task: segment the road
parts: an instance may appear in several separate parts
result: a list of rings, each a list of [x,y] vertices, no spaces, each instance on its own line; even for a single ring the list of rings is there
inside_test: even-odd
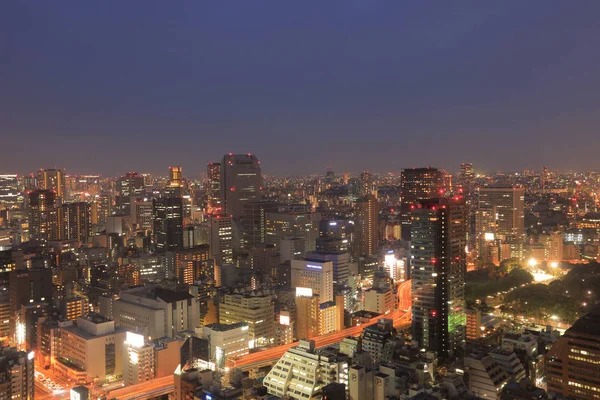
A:
[[[107,392],[107,399],[132,400],[141,400],[169,393],[174,390],[174,375],[171,375],[155,379],[138,384],[128,386]]]
[[[155,379],[138,384],[112,390],[107,393],[107,399],[115,398],[122,400],[141,400],[172,392],[174,388],[174,375]],[[229,367],[235,367],[246,369],[258,367],[275,363],[287,351],[299,343],[294,343],[280,346],[244,356],[236,360],[228,360]],[[405,281],[399,285],[397,297],[399,309],[383,317],[394,320],[394,327],[404,329],[410,325],[411,313],[411,281]],[[371,319],[368,323],[345,329],[325,335],[312,338],[315,342],[317,348],[324,347],[337,343],[349,336],[359,336],[366,327],[375,324],[380,317]],[[42,397],[46,400],[54,397]]]
[[[410,312],[411,302],[411,281],[409,280],[400,284],[398,288],[398,305],[399,309],[387,315],[374,318],[367,323],[359,326],[348,328],[325,335],[310,338],[315,341],[316,348],[328,346],[338,342],[349,336],[359,336],[365,327],[375,324],[381,317],[393,319],[395,327],[405,328],[410,321],[411,316]],[[283,356],[286,351],[298,344],[292,343],[249,354],[235,360],[230,361],[229,366],[245,369],[258,367],[271,364]]]

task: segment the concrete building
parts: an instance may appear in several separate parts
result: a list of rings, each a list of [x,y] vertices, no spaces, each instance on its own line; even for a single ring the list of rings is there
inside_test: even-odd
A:
[[[268,212],[266,218],[266,243],[274,245],[279,248],[281,240],[288,237],[296,237],[304,239],[304,251],[312,251],[316,249],[316,240],[319,235],[319,225],[321,218],[321,214],[302,211],[289,211],[287,212]]]
[[[387,314],[394,310],[395,306],[395,295],[390,288],[383,289],[379,288],[372,288],[363,292],[363,296],[364,300],[363,305],[363,310],[380,314]]]
[[[523,187],[509,186],[504,187],[496,186],[488,186],[479,189],[478,206],[478,210],[488,210],[493,217],[494,223],[494,235],[509,236],[520,238],[525,234],[524,225],[524,199],[525,191]]]
[[[513,351],[507,350],[500,348],[498,348],[493,350],[489,353],[496,362],[503,367],[513,381],[519,382],[526,377],[526,372],[524,368],[519,359]]]
[[[126,335],[123,354],[124,358],[123,365],[123,381],[126,386],[141,383],[155,378],[155,369],[156,369],[154,353],[154,346],[146,342],[144,336],[131,332],[126,332]]]
[[[123,374],[123,357],[125,337],[125,330],[121,328],[115,328],[115,323],[97,314],[91,314],[84,318],[78,318],[75,325],[61,327],[61,343],[54,366],[56,372],[68,379],[72,379],[79,382],[90,382],[96,379],[102,381],[111,376],[117,376]]]
[[[328,302],[334,300],[333,285],[333,262],[329,261],[325,262],[321,262],[302,260],[292,260],[291,265],[291,287],[298,288],[306,288],[311,290],[311,294],[318,294],[322,303]]]
[[[242,243],[242,250],[250,251],[256,246],[261,243],[266,243],[266,237],[267,229],[266,225],[267,213],[273,212],[277,212],[279,207],[278,203],[271,201],[252,201],[243,204],[242,209],[241,223],[243,228]]]
[[[60,239],[60,226],[58,220],[57,196],[55,192],[48,190],[38,190],[28,193],[28,212],[29,230],[30,238],[38,241],[44,245],[51,241]]]
[[[305,258],[308,261],[326,262],[330,260],[333,264],[333,284],[342,284],[346,283],[350,275],[350,254],[347,252],[335,252],[314,251],[306,253]]]
[[[600,305],[596,305],[589,313],[578,319],[552,347],[546,354],[547,364],[546,374],[549,394],[557,394],[569,398],[575,398],[585,400],[597,399],[600,395],[600,375],[597,368],[600,363]]]
[[[232,324],[209,324],[196,330],[198,336],[209,341],[209,352],[210,362],[214,363],[217,368],[223,368],[227,359],[234,359],[249,353],[249,347],[248,324],[244,322],[240,322]]]
[[[233,262],[233,226],[232,217],[228,215],[211,215],[209,221],[210,228],[209,231],[209,242],[211,255],[217,265],[221,265]]]
[[[222,300],[219,306],[219,322],[222,324],[232,324],[242,322],[246,322],[248,326],[249,347],[252,348],[266,346],[274,342],[275,334],[275,313],[272,295],[258,291],[244,292],[239,291],[222,296]]]
[[[496,362],[491,356],[482,353],[478,354],[473,354],[464,358],[465,373],[467,377],[466,382],[469,391],[480,398],[499,399],[501,391],[511,378],[501,365]]]
[[[34,352],[29,352],[19,351],[15,348],[6,346],[1,348],[0,359],[0,399],[7,400],[11,399],[34,400],[35,396],[34,379],[35,379],[34,370]]]
[[[349,358],[342,354],[325,351],[316,351],[314,341],[301,340],[299,345],[288,350],[265,377],[263,383],[270,394],[280,397],[287,396],[291,399],[298,400],[317,398],[321,395],[322,387],[330,383],[337,383],[348,384],[348,376]]]
[[[186,291],[176,291],[164,288],[157,285],[150,285],[127,290],[121,292],[120,298],[113,303],[113,313],[116,325],[132,332],[140,332],[149,340],[165,337],[174,337],[179,331],[192,330],[199,325],[199,301]]]

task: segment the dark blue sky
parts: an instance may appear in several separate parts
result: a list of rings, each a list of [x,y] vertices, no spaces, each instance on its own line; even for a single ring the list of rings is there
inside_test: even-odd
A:
[[[351,0],[337,1],[117,1],[5,1],[0,4],[0,172],[27,172],[42,167],[65,167],[71,173],[119,174],[130,170],[165,173],[168,165],[181,164],[187,176],[203,172],[207,161],[219,159],[224,152],[256,152],[266,173],[291,174],[322,172],[328,164],[339,172],[367,169],[378,172],[398,171],[403,167],[433,165],[455,171],[462,160],[471,160],[479,170],[538,168],[542,165],[579,170],[599,167],[600,77],[600,2],[596,0],[560,1],[396,1]]]

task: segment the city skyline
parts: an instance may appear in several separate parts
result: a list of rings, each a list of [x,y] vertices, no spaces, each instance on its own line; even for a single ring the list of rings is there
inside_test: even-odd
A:
[[[0,162],[0,171],[28,173],[34,157],[36,168],[55,166],[81,174],[96,173],[114,177],[131,170],[160,173],[170,164],[182,165],[185,171],[202,171],[206,163],[225,153],[256,153],[268,170],[291,176],[318,173],[331,164],[336,171],[354,173],[365,168],[379,172],[430,164],[453,172],[466,159],[482,171],[536,169],[545,164],[562,169],[584,170],[593,166],[597,149],[593,144],[597,114],[599,81],[595,75],[600,59],[595,49],[600,32],[594,17],[600,9],[597,2],[553,3],[534,1],[455,5],[438,3],[434,9],[422,4],[377,4],[373,2],[309,5],[264,2],[259,6],[239,2],[234,8],[216,4],[156,5],[140,7],[140,3],[75,4],[65,10],[48,4],[5,4],[0,19],[5,63],[1,67],[0,121],[4,148],[18,150],[24,141],[37,144],[27,158],[19,151],[8,151]]]

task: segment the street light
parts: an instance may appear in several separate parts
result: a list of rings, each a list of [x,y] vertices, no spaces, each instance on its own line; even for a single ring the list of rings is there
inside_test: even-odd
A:
[[[534,267],[537,265],[537,260],[534,258],[530,258],[528,261],[528,265],[533,268]]]
[[[554,261],[555,262],[551,262],[550,265],[551,268],[557,268],[558,266],[558,262]]]

